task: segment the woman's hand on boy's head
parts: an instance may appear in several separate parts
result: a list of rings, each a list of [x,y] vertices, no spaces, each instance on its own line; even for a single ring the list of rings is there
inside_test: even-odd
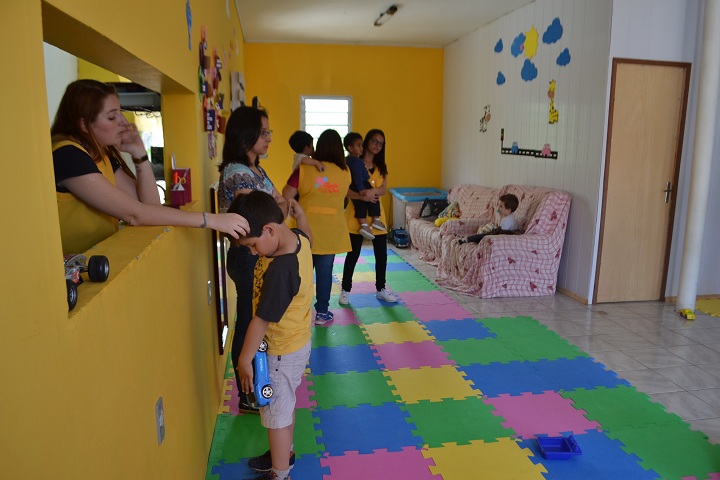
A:
[[[233,213],[226,213],[224,214],[212,214],[208,215],[208,227],[225,233],[236,239],[238,239],[243,236],[247,235],[250,229],[248,221],[241,215]]]

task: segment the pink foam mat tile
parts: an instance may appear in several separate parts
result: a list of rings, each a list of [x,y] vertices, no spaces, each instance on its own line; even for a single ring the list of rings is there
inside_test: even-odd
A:
[[[682,477],[681,480],[720,480],[720,472],[715,472],[717,473],[710,473],[708,477],[704,478],[698,478],[694,476],[686,477]]]
[[[361,454],[356,451],[349,451],[340,456],[327,456],[320,459],[321,466],[330,468],[330,475],[323,475],[323,479],[342,480],[394,479],[431,480],[442,480],[442,475],[432,475],[430,468],[435,463],[430,459],[423,458],[422,451],[415,447],[405,447],[400,451],[376,450],[370,454]]]
[[[413,314],[421,321],[442,320],[462,319],[469,318],[474,318],[476,315],[470,312],[462,306],[455,304],[441,304],[439,305],[409,305],[408,307]]]
[[[332,325],[338,326],[345,325],[359,325],[360,323],[356,317],[352,309],[348,308],[339,308],[337,309],[328,309],[334,314]]]
[[[350,293],[353,294],[362,294],[375,293],[377,292],[376,287],[374,282],[353,282],[352,289]]]
[[[434,290],[430,291],[413,291],[397,293],[397,296],[407,305],[422,305],[426,306],[431,305],[449,305],[453,304],[457,305],[456,301],[443,292],[438,290]]]
[[[375,345],[374,347],[380,360],[388,370],[395,370],[403,368],[439,367],[445,365],[455,365],[454,361],[448,358],[449,354],[443,351],[440,346],[433,341],[424,341],[422,342],[388,343]]]
[[[317,402],[311,398],[311,394],[314,398],[314,390],[312,390],[313,385],[312,382],[308,381],[308,376],[307,374],[303,376],[301,383],[298,387],[296,391],[296,408],[311,408],[317,406]]]
[[[600,423],[585,418],[586,412],[575,408],[571,399],[566,399],[556,392],[552,391],[547,391],[541,394],[524,393],[519,396],[514,396],[503,394],[497,397],[487,398],[485,402],[495,407],[494,414],[505,419],[504,426],[513,430],[523,439],[533,438],[539,435],[558,436],[570,432],[580,435],[588,430],[600,430]]]
[[[238,391],[235,378],[226,379],[227,385],[228,386],[225,399],[223,402],[223,407],[224,411],[236,416],[240,414],[238,407],[239,402],[239,398]]]

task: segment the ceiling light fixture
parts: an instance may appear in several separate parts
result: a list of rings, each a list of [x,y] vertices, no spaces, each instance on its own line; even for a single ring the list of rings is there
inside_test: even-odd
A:
[[[398,9],[397,5],[393,4],[385,11],[381,13],[374,23],[374,26],[379,27],[385,23],[396,13]]]

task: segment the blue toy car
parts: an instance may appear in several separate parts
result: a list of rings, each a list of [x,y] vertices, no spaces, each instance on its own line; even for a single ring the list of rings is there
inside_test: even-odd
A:
[[[410,241],[409,236],[406,230],[402,228],[396,228],[391,230],[388,236],[388,241],[392,244],[399,248],[408,248]]]
[[[269,370],[268,366],[267,353],[266,353],[268,346],[267,341],[263,340],[254,356],[253,363],[254,372],[253,381],[254,392],[250,394],[250,401],[257,406],[261,407],[270,404],[273,394],[273,389],[270,383]]]

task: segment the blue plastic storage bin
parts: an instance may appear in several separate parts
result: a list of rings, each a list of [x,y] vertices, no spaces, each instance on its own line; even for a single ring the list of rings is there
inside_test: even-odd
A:
[[[400,188],[391,188],[390,192],[393,196],[393,228],[406,228],[405,221],[405,210],[408,203],[417,203],[422,204],[426,198],[434,200],[442,200],[447,198],[448,192],[445,190],[427,187],[402,187]]]
[[[567,459],[573,456],[583,454],[573,435],[568,436],[556,437],[538,437],[537,440],[542,456],[547,459]]]

